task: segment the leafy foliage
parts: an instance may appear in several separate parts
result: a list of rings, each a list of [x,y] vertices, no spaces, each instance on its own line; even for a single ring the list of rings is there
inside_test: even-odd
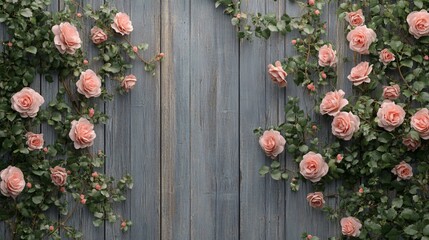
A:
[[[321,210],[326,212],[331,220],[347,216],[353,216],[361,221],[362,228],[356,239],[429,239],[429,190],[428,186],[429,174],[428,141],[423,139],[411,125],[411,118],[418,110],[429,107],[428,83],[429,63],[427,48],[429,36],[423,36],[417,39],[409,31],[407,16],[414,11],[418,11],[429,8],[429,0],[404,1],[406,0],[391,1],[367,0],[359,1],[345,0],[340,2],[338,11],[339,21],[343,21],[347,14],[362,9],[365,16],[365,25],[377,33],[377,41],[370,45],[368,55],[363,58],[374,66],[369,76],[370,82],[354,87],[353,96],[346,96],[350,102],[341,110],[357,115],[360,120],[359,130],[354,133],[352,140],[346,141],[339,139],[329,142],[320,142],[315,131],[319,129],[299,107],[299,100],[291,97],[285,107],[285,122],[277,126],[267,128],[281,132],[286,141],[285,150],[297,164],[302,161],[302,156],[310,151],[320,152],[329,166],[329,172],[322,180],[313,184],[314,191],[323,191],[326,184],[337,179],[342,180],[336,196],[340,199],[340,206],[335,209],[327,205]],[[233,25],[238,27],[238,37],[250,39],[253,34],[257,37],[269,38],[274,31],[284,34],[290,31],[296,31],[302,36],[293,42],[297,54],[286,58],[282,65],[285,72],[294,74],[294,80],[297,85],[305,86],[311,83],[315,84],[321,96],[317,96],[315,91],[310,92],[315,98],[315,110],[318,114],[323,92],[336,90],[336,69],[331,67],[321,67],[317,61],[320,47],[329,43],[323,40],[324,24],[314,10],[322,10],[326,1],[316,0],[314,4],[300,2],[303,8],[303,15],[298,18],[290,18],[286,16],[276,17],[270,14],[264,15],[250,15],[240,11],[240,2],[218,0],[216,5],[225,7],[225,13],[233,17]],[[382,92],[384,86],[390,86],[396,84],[400,87],[400,96],[392,101],[405,110],[405,121],[390,132],[380,127],[377,114],[384,100]],[[261,175],[270,174],[274,180],[288,180],[289,175],[293,176],[290,182],[293,190],[297,190],[299,180],[306,180],[298,173],[284,168],[277,158],[268,164],[261,167],[259,171]],[[392,171],[402,160],[412,166],[412,178],[398,180]],[[387,49],[395,55],[395,60],[387,64],[380,61],[380,51]],[[420,144],[414,151],[405,145],[404,137]],[[319,239],[304,232],[301,239]],[[264,129],[260,128],[254,131],[259,137],[264,133]],[[353,59],[347,59],[357,65],[358,53]],[[276,27],[279,23],[287,25],[282,30]],[[329,239],[346,239],[346,236],[336,236]],[[354,28],[347,25],[346,33]],[[245,19],[251,19],[251,25]],[[322,72],[327,75],[322,78]]]
[[[74,88],[81,72],[97,64],[102,66],[98,73],[104,86],[108,79],[119,82],[118,89],[121,94],[126,91],[119,86],[126,73],[133,66],[127,62],[127,58],[139,58],[143,63],[147,71],[154,73],[156,62],[163,58],[158,55],[149,61],[144,60],[137,51],[147,49],[147,44],[141,44],[134,47],[127,37],[119,37],[110,27],[117,10],[106,5],[97,10],[81,6],[73,0],[65,1],[65,8],[57,13],[46,12],[51,0],[0,0],[0,22],[7,30],[8,39],[4,40],[3,49],[0,53],[0,147],[0,169],[5,169],[9,164],[22,169],[27,186],[16,199],[0,195],[1,207],[0,218],[9,224],[13,239],[61,239],[60,232],[73,239],[81,239],[83,234],[66,223],[75,211],[85,205],[94,216],[94,226],[98,226],[106,220],[110,222],[121,221],[121,229],[125,231],[133,224],[113,211],[113,203],[125,200],[125,191],[132,188],[132,178],[128,174],[119,180],[95,171],[103,166],[106,157],[102,151],[87,149],[75,149],[68,135],[71,127],[71,122],[82,117],[88,119],[93,124],[105,124],[108,120],[108,113],[103,112],[104,101],[111,100],[114,94],[103,87],[100,100],[88,99],[76,92]],[[99,56],[87,60],[87,49],[80,49],[74,54],[61,54],[54,45],[54,36],[51,27],[65,21],[70,22],[83,32],[88,31],[83,25],[88,22],[103,29],[108,35],[107,41],[97,45]],[[33,83],[40,84],[40,80],[50,82],[58,81],[60,86],[56,98],[43,106],[36,118],[23,118],[11,108],[11,96],[23,88]],[[55,142],[45,146],[44,150],[29,151],[25,135],[28,131],[38,132],[42,123],[49,127],[55,132]],[[67,183],[62,187],[52,184],[50,168],[62,165],[68,172]],[[49,209],[57,210],[61,216],[52,220],[46,213]]]

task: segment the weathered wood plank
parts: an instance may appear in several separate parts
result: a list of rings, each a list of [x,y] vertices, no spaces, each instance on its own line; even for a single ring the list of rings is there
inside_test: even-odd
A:
[[[135,66],[131,73],[137,76],[138,82],[136,86],[131,92],[131,105],[126,109],[130,111],[131,125],[131,143],[130,147],[131,155],[131,174],[135,183],[128,204],[132,209],[130,217],[134,224],[130,231],[130,235],[129,239],[160,239],[160,180],[161,149],[160,140],[161,135],[160,114],[160,72],[158,67],[155,78],[149,73],[144,72],[142,63],[138,61],[134,61]],[[160,1],[130,1],[130,5],[131,9],[130,13],[134,26],[134,30],[131,36],[131,42],[136,43],[147,42],[150,46],[150,50],[145,56],[149,58],[160,52],[160,38],[161,34],[160,19]]]
[[[253,129],[259,126],[265,127],[268,124],[267,113],[266,90],[266,58],[267,42],[256,38],[253,42],[243,41],[240,47],[240,134],[240,171],[241,175],[240,192],[240,239],[266,239],[267,233],[267,207],[266,196],[269,191],[266,184],[268,180],[259,176],[258,169],[263,163],[265,157],[259,146],[256,138],[252,132]],[[265,1],[243,1],[242,6],[245,12],[255,13],[258,12],[265,13]],[[277,110],[277,103],[275,107]]]
[[[239,140],[238,125],[238,75],[238,41],[234,30],[228,18],[218,18],[223,14],[213,10],[213,2],[208,1],[192,0],[191,5],[191,32],[190,39],[193,44],[190,58],[192,75],[191,80],[191,176],[191,239],[238,239],[239,209],[238,195],[239,193],[238,150],[235,144]],[[213,19],[210,21],[201,21],[201,19]]]
[[[107,160],[106,158],[105,170],[107,175],[115,177],[117,179],[121,178],[124,174],[131,172],[131,148],[132,144],[131,135],[132,130],[131,119],[131,113],[130,109],[131,103],[131,95],[127,94],[122,96],[116,96],[114,101],[106,103],[105,110],[111,117],[105,127],[105,145]],[[120,229],[120,224],[115,224],[105,223],[105,239],[130,239],[130,232],[122,233]],[[114,210],[119,213],[126,219],[130,219],[132,210],[130,203],[132,201],[130,192],[126,195],[127,201],[116,206]],[[130,14],[131,10],[131,6],[130,1],[118,1],[108,0],[107,2],[113,6],[117,7],[119,11],[125,12]],[[110,79],[106,79],[106,86],[109,92],[114,92],[118,86],[118,83]]]
[[[162,193],[161,212],[161,239],[172,240],[190,239],[190,207],[191,201],[190,196],[191,192],[190,183],[190,111],[190,102],[191,94],[190,90],[191,78],[191,66],[189,60],[191,51],[190,32],[191,34],[190,23],[191,19],[190,14],[190,10],[191,4],[189,0],[180,1],[170,0],[162,1],[161,19],[162,23],[161,44],[161,48],[167,55],[161,67],[161,111],[162,109],[161,120],[162,127],[161,134],[161,189]]]

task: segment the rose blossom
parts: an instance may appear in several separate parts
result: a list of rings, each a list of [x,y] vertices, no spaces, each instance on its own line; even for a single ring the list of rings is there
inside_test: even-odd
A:
[[[89,69],[81,73],[80,78],[76,83],[77,89],[77,91],[81,94],[83,94],[86,98],[97,97],[101,95],[101,81],[94,71],[93,71]]]
[[[348,12],[345,17],[345,19],[351,26],[355,27],[363,25],[365,21],[365,18],[363,14],[362,9],[360,9],[355,12]]]
[[[389,64],[390,62],[395,61],[395,55],[387,49],[384,49],[380,52],[379,57],[379,61],[383,63],[385,65]]]
[[[22,90],[14,94],[11,99],[11,108],[19,113],[20,113],[21,117],[25,118],[30,117],[30,118],[34,118],[37,114],[41,105],[44,103],[44,99],[39,93],[32,89],[28,87],[24,87]]]
[[[402,143],[406,146],[408,151],[413,151],[413,152],[418,149],[421,145],[421,143],[420,139],[414,139],[409,135],[405,137],[404,137],[402,141]]]
[[[0,190],[3,195],[7,197],[11,197],[14,199],[22,192],[25,187],[26,183],[25,182],[23,172],[18,168],[13,166],[9,166],[5,169],[3,169],[0,173],[1,180],[0,185]]]
[[[53,183],[57,186],[61,186],[60,187],[65,185],[67,178],[68,175],[67,174],[66,169],[59,166],[55,166],[54,168],[50,168],[51,175],[51,179]]]
[[[407,22],[409,26],[409,33],[413,35],[416,39],[419,39],[420,37],[427,36],[429,35],[429,13],[425,10],[418,11],[420,12],[415,11],[411,12],[407,17]]]
[[[391,132],[392,131],[403,123],[405,115],[405,113],[404,109],[400,106],[389,100],[385,100],[382,104],[377,113],[378,122],[378,126],[383,128],[387,131]]]
[[[266,155],[274,159],[278,155],[283,152],[286,141],[279,131],[273,130],[265,130],[263,134],[259,139],[259,143],[261,147],[264,151]]]
[[[26,136],[27,140],[26,143],[30,151],[43,149],[43,148],[44,143],[43,134],[36,134],[31,132],[27,132],[25,136]]]
[[[108,37],[106,33],[100,28],[96,26],[94,26],[91,30],[91,39],[93,43],[97,45],[102,43],[107,40]]]
[[[376,33],[372,30],[373,29],[367,28],[365,24],[364,26],[359,26],[349,32],[347,36],[347,40],[349,41],[349,46],[351,50],[357,52],[361,54],[369,54],[369,48],[371,44],[375,41],[376,41]]]
[[[323,45],[319,50],[318,59],[318,64],[323,67],[324,66],[329,66],[331,67],[336,65],[337,61],[336,55],[336,51],[332,49],[332,48],[331,44],[327,45]]]
[[[391,171],[393,174],[397,175],[397,181],[410,179],[413,175],[412,168],[409,164],[404,161],[401,161],[399,164],[394,167]]]
[[[369,65],[369,64],[370,63],[365,61],[360,63],[354,67],[352,68],[351,72],[348,76],[348,78],[353,84],[353,85],[357,86],[363,83],[363,82],[368,83],[372,80],[369,78],[369,74],[373,71],[372,70],[373,65]]]
[[[309,193],[306,198],[310,206],[314,208],[323,208],[323,207],[325,203],[324,197],[322,192],[316,192],[312,193]]]
[[[346,236],[358,237],[360,234],[360,230],[362,226],[361,221],[360,223],[359,219],[352,217],[344,217],[346,218],[342,218],[340,222],[342,231],[342,234]]]
[[[429,111],[427,108],[423,108],[414,114],[411,118],[411,127],[418,132],[421,138],[426,140],[429,139]]]
[[[268,72],[271,78],[274,83],[278,84],[279,87],[285,87],[287,86],[287,82],[286,80],[287,74],[283,69],[280,61],[276,61],[274,66],[271,64],[268,65]]]
[[[308,90],[313,92],[317,90],[316,89],[313,83],[311,83],[307,85],[307,88]]]
[[[400,86],[397,84],[390,86],[385,86],[383,89],[383,97],[386,99],[391,99],[389,100],[396,99],[400,96]]]
[[[132,75],[128,75],[122,80],[121,85],[121,87],[127,92],[133,89],[137,81],[136,76],[131,74]]]
[[[328,165],[324,160],[321,155],[310,151],[311,152],[309,152],[303,156],[303,160],[299,163],[300,171],[301,175],[312,182],[316,182],[320,181],[321,178],[327,174],[329,169]]]
[[[70,139],[74,142],[74,146],[76,150],[77,149],[88,147],[93,145],[93,142],[96,137],[96,134],[94,130],[94,125],[84,118],[80,118],[78,121],[74,120],[73,120],[71,124],[72,126],[70,131],[69,134]]]
[[[111,24],[111,26],[116,32],[121,34],[122,35],[129,35],[133,30],[132,22],[130,20],[129,16],[125,13],[120,12],[116,14],[114,19],[114,23]]]
[[[353,134],[359,130],[360,122],[360,121],[359,117],[355,115],[350,112],[339,112],[334,118],[331,125],[332,129],[332,134],[337,137],[344,140],[350,140],[353,136]]]
[[[65,23],[60,23],[59,25],[55,25],[52,27],[52,31],[55,35],[54,40],[55,45],[59,52],[63,54],[66,53],[70,54],[74,54],[76,50],[80,48],[82,42],[76,27],[68,22],[63,22]]]
[[[346,106],[348,104],[348,100],[344,99],[345,93],[344,91],[340,89],[340,90],[336,91],[332,91],[327,93],[326,94],[322,101],[320,105],[320,112],[322,115],[327,114],[331,116],[334,116],[340,112],[342,108]]]

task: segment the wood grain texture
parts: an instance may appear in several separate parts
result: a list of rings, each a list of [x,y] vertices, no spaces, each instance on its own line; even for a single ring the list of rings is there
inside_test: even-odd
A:
[[[138,82],[135,88],[128,94],[116,97],[114,101],[97,105],[96,110],[107,112],[111,117],[107,124],[96,128],[97,139],[92,151],[104,149],[107,158],[105,167],[99,171],[118,178],[129,172],[134,178],[134,189],[127,194],[127,201],[115,207],[123,218],[132,220],[134,224],[128,233],[122,233],[118,224],[105,223],[101,228],[92,227],[93,219],[86,210],[79,210],[69,223],[82,230],[86,239],[164,240],[259,239],[271,240],[282,239],[300,239],[301,233],[306,231],[323,239],[339,234],[338,222],[328,222],[323,213],[309,207],[305,198],[308,193],[313,191],[311,184],[302,184],[299,193],[290,192],[289,183],[275,181],[268,177],[260,177],[258,173],[260,166],[271,161],[265,157],[252,130],[260,126],[266,128],[284,121],[284,104],[289,96],[301,97],[300,104],[312,118],[321,124],[320,138],[329,141],[332,137],[330,131],[330,119],[313,114],[313,100],[305,89],[293,83],[293,75],[288,76],[289,88],[280,89],[272,83],[266,73],[266,65],[296,53],[290,41],[298,36],[294,31],[285,37],[275,33],[269,40],[239,41],[228,17],[223,14],[221,9],[215,9],[213,0],[122,0],[79,0],[82,5],[91,4],[95,9],[106,1],[129,14],[133,22],[134,30],[130,37],[132,43],[148,42],[151,48],[143,54],[147,59],[161,51],[166,55],[154,77],[144,72],[141,62],[133,61],[135,67],[129,73],[137,76]],[[327,39],[332,42],[337,50],[339,61],[337,68],[338,78],[337,86],[345,90],[346,94],[352,94],[352,89],[346,78],[352,66],[353,61],[345,62],[343,58],[353,59],[345,40],[344,21],[338,21],[336,13],[338,2],[332,1],[322,13],[322,18],[328,23]],[[242,0],[242,9],[247,12],[275,13],[280,16],[284,11],[293,16],[300,16],[301,10],[294,0],[275,1]],[[50,84],[42,80],[38,88],[48,101],[52,99],[59,86],[57,82]],[[90,59],[98,53],[92,46],[88,35],[92,22],[86,22],[82,37]],[[44,133],[47,144],[53,142],[55,136],[47,125],[42,125],[40,130]],[[280,159],[281,163],[291,169],[296,169],[296,165],[287,154],[281,154]],[[106,88],[112,93],[119,84],[106,78]],[[4,226],[0,223],[0,239],[7,239]],[[332,183],[326,190],[327,194],[335,192],[337,185]],[[51,5],[51,9],[57,9],[63,6],[60,0]],[[328,204],[335,207],[336,199],[328,199]],[[90,61],[90,67],[96,69],[101,66]],[[319,93],[323,94],[328,90],[321,88]]]
[[[191,93],[190,89],[191,83],[191,69],[190,58],[192,45],[190,39],[191,27],[191,2],[187,0],[178,1],[174,0],[162,1],[161,20],[162,31],[161,36],[161,48],[167,55],[161,66],[161,150],[161,239],[172,240],[190,239],[191,218],[190,214],[191,198],[190,166],[191,162],[190,143],[190,118],[191,112],[190,103]]]
[[[238,42],[235,31],[229,27],[230,23],[229,19],[217,18],[221,13],[213,10],[213,3],[209,1],[191,0],[191,30],[190,39],[193,44],[191,50],[191,98],[190,102],[191,114],[190,124],[191,144],[191,200],[191,239],[238,239],[239,204],[238,200],[239,190],[239,156],[236,144],[239,140],[238,125],[238,111],[239,107],[238,88],[239,81],[238,62]],[[214,19],[208,23],[199,19]]]

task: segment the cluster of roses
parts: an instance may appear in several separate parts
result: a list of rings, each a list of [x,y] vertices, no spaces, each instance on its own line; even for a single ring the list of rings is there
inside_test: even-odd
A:
[[[45,102],[43,96],[29,87],[25,87],[11,97],[11,108],[20,114],[21,118],[32,118],[36,117],[41,105]],[[81,47],[81,40],[77,28],[68,22],[64,22],[52,27],[52,31],[55,35],[54,42],[57,49],[61,53],[75,54],[76,50]],[[31,182],[26,184],[23,172],[18,168],[14,166],[9,166],[0,172],[1,181],[0,186],[1,193],[5,196],[15,198],[22,192],[25,187],[32,188]],[[69,137],[74,143],[74,149],[80,149],[92,146],[96,137],[94,126],[88,119],[82,117],[77,120],[72,120]],[[97,97],[101,95],[101,81],[94,71],[89,69],[81,73],[79,80],[76,83],[77,91],[87,98]],[[124,13],[117,13],[111,26],[116,32],[122,35],[129,35],[133,29],[132,24],[128,15]],[[50,169],[52,183],[60,187],[61,192],[65,191],[64,186],[70,173],[71,172],[60,166],[56,166]],[[42,150],[46,153],[48,150],[44,145],[43,134],[38,134],[31,132],[27,132],[25,136],[27,140],[26,143],[29,151]],[[94,44],[100,44],[107,40],[107,34],[100,28],[95,26],[91,30],[91,38]],[[137,81],[135,75],[130,75],[125,77],[121,84],[125,91],[132,89]],[[92,107],[88,112],[90,119],[94,114],[94,110]],[[86,199],[82,198],[81,203],[85,204]]]
[[[332,123],[332,134],[345,141],[350,140],[359,129],[360,123],[359,117],[351,112],[340,111],[348,104],[348,100],[344,98],[345,92],[341,89],[326,93],[320,105],[320,113],[329,115],[334,117]],[[401,105],[397,105],[394,101],[400,97],[400,88],[398,84],[383,87],[383,96],[384,100],[377,113],[376,121],[380,127],[389,132],[393,131],[404,122],[406,113]],[[348,12],[344,19],[350,24],[350,31],[347,35],[350,49],[360,54],[369,54],[370,45],[377,40],[376,33],[365,25],[365,18],[361,9],[354,12]],[[303,158],[299,165],[301,175],[312,182],[317,182],[328,173],[329,167],[321,155],[309,151]],[[259,143],[266,155],[274,159],[283,151],[286,141],[279,131],[272,130],[266,130],[259,139]],[[409,32],[417,39],[423,36],[429,36],[429,13],[425,10],[411,12],[406,19],[409,26]],[[422,108],[413,115],[410,120],[412,128],[419,134],[422,139],[429,139],[429,112],[428,108]],[[369,76],[372,71],[372,65],[365,61],[352,68],[348,78],[354,86],[371,82]],[[319,50],[318,62],[321,67],[334,67],[337,62],[336,52],[330,44],[322,46]],[[342,233],[347,236],[359,237],[362,225],[359,219],[350,216],[341,219]],[[286,74],[280,61],[276,61],[274,65],[268,65],[268,73],[272,80],[281,87],[287,87]],[[410,179],[413,175],[412,167],[406,161],[402,161],[390,171],[397,176],[397,181]],[[308,194],[307,199],[311,207],[322,208],[325,202],[322,191]],[[409,151],[415,151],[421,144],[420,139],[412,138],[410,134],[403,138],[403,143]],[[379,52],[379,61],[385,65],[395,60],[395,55],[386,48]],[[341,162],[342,156],[340,153],[337,157],[337,162]],[[314,91],[314,85],[307,87],[310,91]]]

